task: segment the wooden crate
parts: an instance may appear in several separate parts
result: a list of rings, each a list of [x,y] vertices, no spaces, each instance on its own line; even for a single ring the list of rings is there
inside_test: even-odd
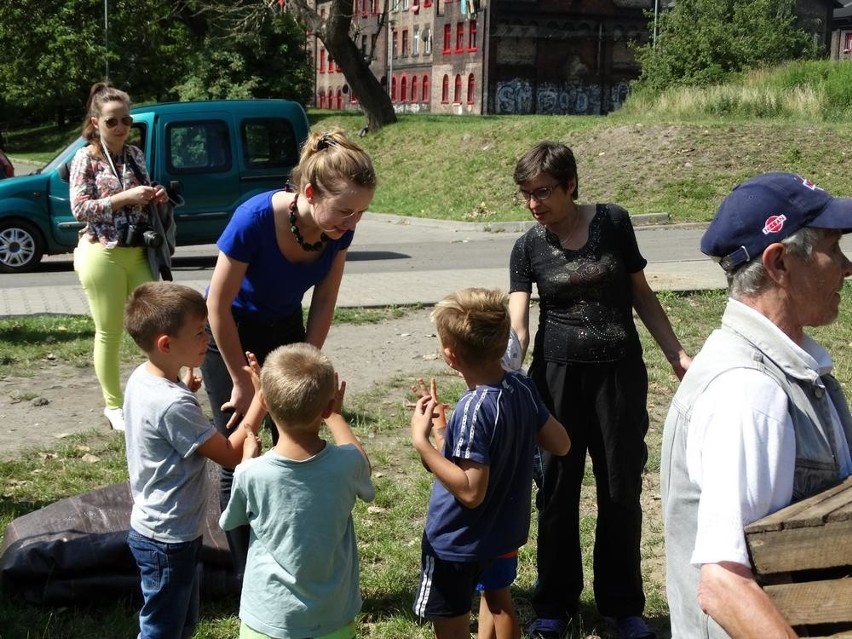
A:
[[[745,528],[746,538],[757,580],[787,620],[802,636],[845,637],[852,638],[852,476],[839,485],[754,522]]]

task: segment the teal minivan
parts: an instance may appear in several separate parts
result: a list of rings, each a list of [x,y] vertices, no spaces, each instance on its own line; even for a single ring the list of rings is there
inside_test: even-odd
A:
[[[282,187],[298,162],[300,147],[308,135],[309,125],[304,109],[298,103],[285,100],[226,100],[159,104],[135,107],[131,111],[134,120],[128,142],[143,149],[151,179],[180,193],[186,204],[175,209],[178,246],[211,243],[216,241],[236,208],[247,199],[259,193]],[[74,154],[86,142],[79,137],[37,173],[0,180],[0,272],[12,273],[29,271],[36,267],[44,255],[72,252],[83,224],[72,216],[69,196],[68,165]]]

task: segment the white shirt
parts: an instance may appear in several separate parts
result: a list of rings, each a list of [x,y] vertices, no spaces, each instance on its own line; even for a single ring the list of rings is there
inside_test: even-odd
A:
[[[748,524],[790,504],[792,497],[796,447],[794,427],[787,409],[788,400],[781,387],[770,377],[752,369],[735,369],[721,375],[710,384],[694,405],[687,437],[687,467],[689,476],[701,489],[698,513],[698,530],[691,562],[695,565],[728,561],[750,566],[743,528]],[[832,362],[829,353],[806,335],[800,347],[759,312],[747,308],[776,331],[779,340],[786,340],[808,366],[822,375],[832,371]],[[838,415],[832,406],[834,433],[842,476],[852,475],[852,458]]]

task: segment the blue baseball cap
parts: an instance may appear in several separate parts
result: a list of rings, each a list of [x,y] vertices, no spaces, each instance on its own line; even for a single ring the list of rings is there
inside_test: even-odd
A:
[[[701,240],[701,252],[718,260],[723,269],[729,272],[761,255],[769,245],[783,240],[804,227],[835,229],[845,233],[852,230],[852,198],[835,198],[812,182],[796,174],[775,172],[760,175],[735,186],[732,192],[724,199]]]

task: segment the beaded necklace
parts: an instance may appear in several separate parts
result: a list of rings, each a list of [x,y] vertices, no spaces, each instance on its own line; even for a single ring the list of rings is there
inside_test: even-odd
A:
[[[296,223],[297,219],[297,204],[298,194],[296,194],[289,207],[289,217],[290,229],[295,239],[302,249],[309,252],[313,252],[321,250],[328,238],[323,232],[319,240],[313,243],[309,243],[305,241]]]

